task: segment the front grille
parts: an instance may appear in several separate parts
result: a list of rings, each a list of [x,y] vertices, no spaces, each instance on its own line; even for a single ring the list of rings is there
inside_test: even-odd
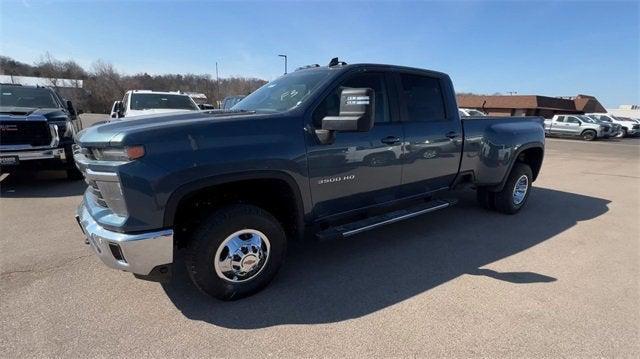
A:
[[[633,125],[632,129],[637,129],[635,130],[640,129],[640,125],[636,124],[637,125]]]
[[[52,140],[51,135],[51,131],[46,121],[0,121],[0,145],[18,145],[45,146],[49,145]]]
[[[93,180],[86,179],[86,183],[88,184],[88,188],[91,194],[93,194],[96,202],[99,206],[107,208],[108,207],[106,202],[103,197],[101,192],[95,181]]]

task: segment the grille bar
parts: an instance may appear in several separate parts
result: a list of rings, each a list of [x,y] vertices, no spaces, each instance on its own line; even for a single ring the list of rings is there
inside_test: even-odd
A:
[[[28,145],[36,147],[49,145],[52,141],[51,129],[46,121],[0,121],[0,145]]]

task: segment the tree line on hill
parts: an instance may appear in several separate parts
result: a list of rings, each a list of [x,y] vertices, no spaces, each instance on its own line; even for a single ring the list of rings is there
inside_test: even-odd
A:
[[[247,95],[266,83],[263,79],[238,77],[220,78],[219,82],[209,74],[175,74],[153,75],[142,73],[131,75],[124,74],[117,71],[112,64],[97,60],[88,71],[73,60],[63,61],[58,60],[46,53],[41,59],[32,65],[20,62],[6,56],[0,56],[0,74],[4,75],[42,77],[48,79],[48,85],[58,88],[63,96],[73,101],[75,107],[86,112],[105,113],[109,112],[114,101],[122,98],[126,90],[139,89],[162,91],[179,91],[203,93],[207,96],[209,104],[215,104],[228,96]],[[82,89],[80,89],[80,81],[76,82],[76,89],[61,88],[58,79],[65,79],[82,80]]]

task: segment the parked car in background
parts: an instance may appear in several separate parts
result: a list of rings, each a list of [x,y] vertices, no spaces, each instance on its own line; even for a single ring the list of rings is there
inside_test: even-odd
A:
[[[189,95],[201,110],[210,110],[215,109],[215,106],[209,103],[208,99],[204,93],[192,92],[180,92]]]
[[[586,115],[608,123],[613,123],[617,124],[621,126],[621,130],[616,137],[621,137],[634,136],[640,134],[640,124],[633,121],[628,120],[624,120],[614,115],[606,113],[588,113]]]
[[[463,108],[459,108],[458,110],[461,117],[481,116],[487,116],[487,114],[479,110],[473,109]]]
[[[622,132],[622,126],[616,123],[610,122],[604,121],[606,120],[601,120],[598,116],[588,115],[584,115],[596,121],[600,124],[610,125],[612,127],[611,132],[609,137],[615,137],[619,136]]]
[[[611,136],[612,126],[608,124],[602,124],[595,120],[587,116],[581,115],[554,115],[553,119],[545,119],[544,124],[545,130],[545,134],[550,136],[571,137],[578,137],[588,141],[594,140],[598,138],[605,138]]]
[[[199,289],[219,299],[232,300],[258,292],[274,278],[285,256],[287,243],[308,234],[324,240],[341,239],[378,227],[449,207],[456,201],[442,198],[462,183],[475,186],[482,207],[513,215],[524,207],[542,165],[545,140],[541,117],[492,117],[459,119],[453,83],[445,73],[396,66],[367,64],[348,65],[333,58],[329,66],[300,69],[268,83],[228,110],[170,114],[137,120],[135,126],[119,121],[85,129],[78,137],[77,164],[86,174],[89,187],[76,216],[94,252],[106,265],[149,279],[168,279],[177,249],[184,248],[188,274]]]
[[[222,103],[221,109],[225,110],[229,110],[239,102],[247,96],[229,96],[225,98],[224,99]]]
[[[0,172],[12,172],[19,169],[59,169],[66,170],[68,177],[74,179],[82,178],[74,163],[72,149],[75,134],[82,129],[82,124],[71,102],[62,98],[53,88],[10,84],[0,84]]]
[[[110,116],[112,118],[128,118],[145,115],[160,114],[188,111],[199,111],[200,109],[193,99],[187,94],[179,92],[164,92],[145,90],[130,90],[125,93],[123,100],[114,102]]]

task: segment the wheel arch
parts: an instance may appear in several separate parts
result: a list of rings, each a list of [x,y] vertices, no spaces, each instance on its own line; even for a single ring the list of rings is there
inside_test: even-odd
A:
[[[499,184],[490,189],[493,191],[499,191],[503,189],[516,162],[521,162],[525,163],[531,167],[533,177],[532,178],[532,182],[536,180],[541,169],[544,155],[544,143],[535,142],[526,144],[520,147],[514,155],[502,180]]]
[[[215,191],[216,188],[221,188],[225,186],[246,184],[247,185],[258,182],[267,183],[278,183],[288,189],[289,193],[292,197],[292,205],[295,229],[293,234],[297,236],[302,236],[304,228],[304,218],[303,199],[295,180],[289,175],[280,171],[263,170],[257,171],[235,173],[203,178],[190,182],[181,186],[170,195],[165,207],[163,221],[164,227],[173,227],[181,206],[193,199],[195,195],[207,191]]]

